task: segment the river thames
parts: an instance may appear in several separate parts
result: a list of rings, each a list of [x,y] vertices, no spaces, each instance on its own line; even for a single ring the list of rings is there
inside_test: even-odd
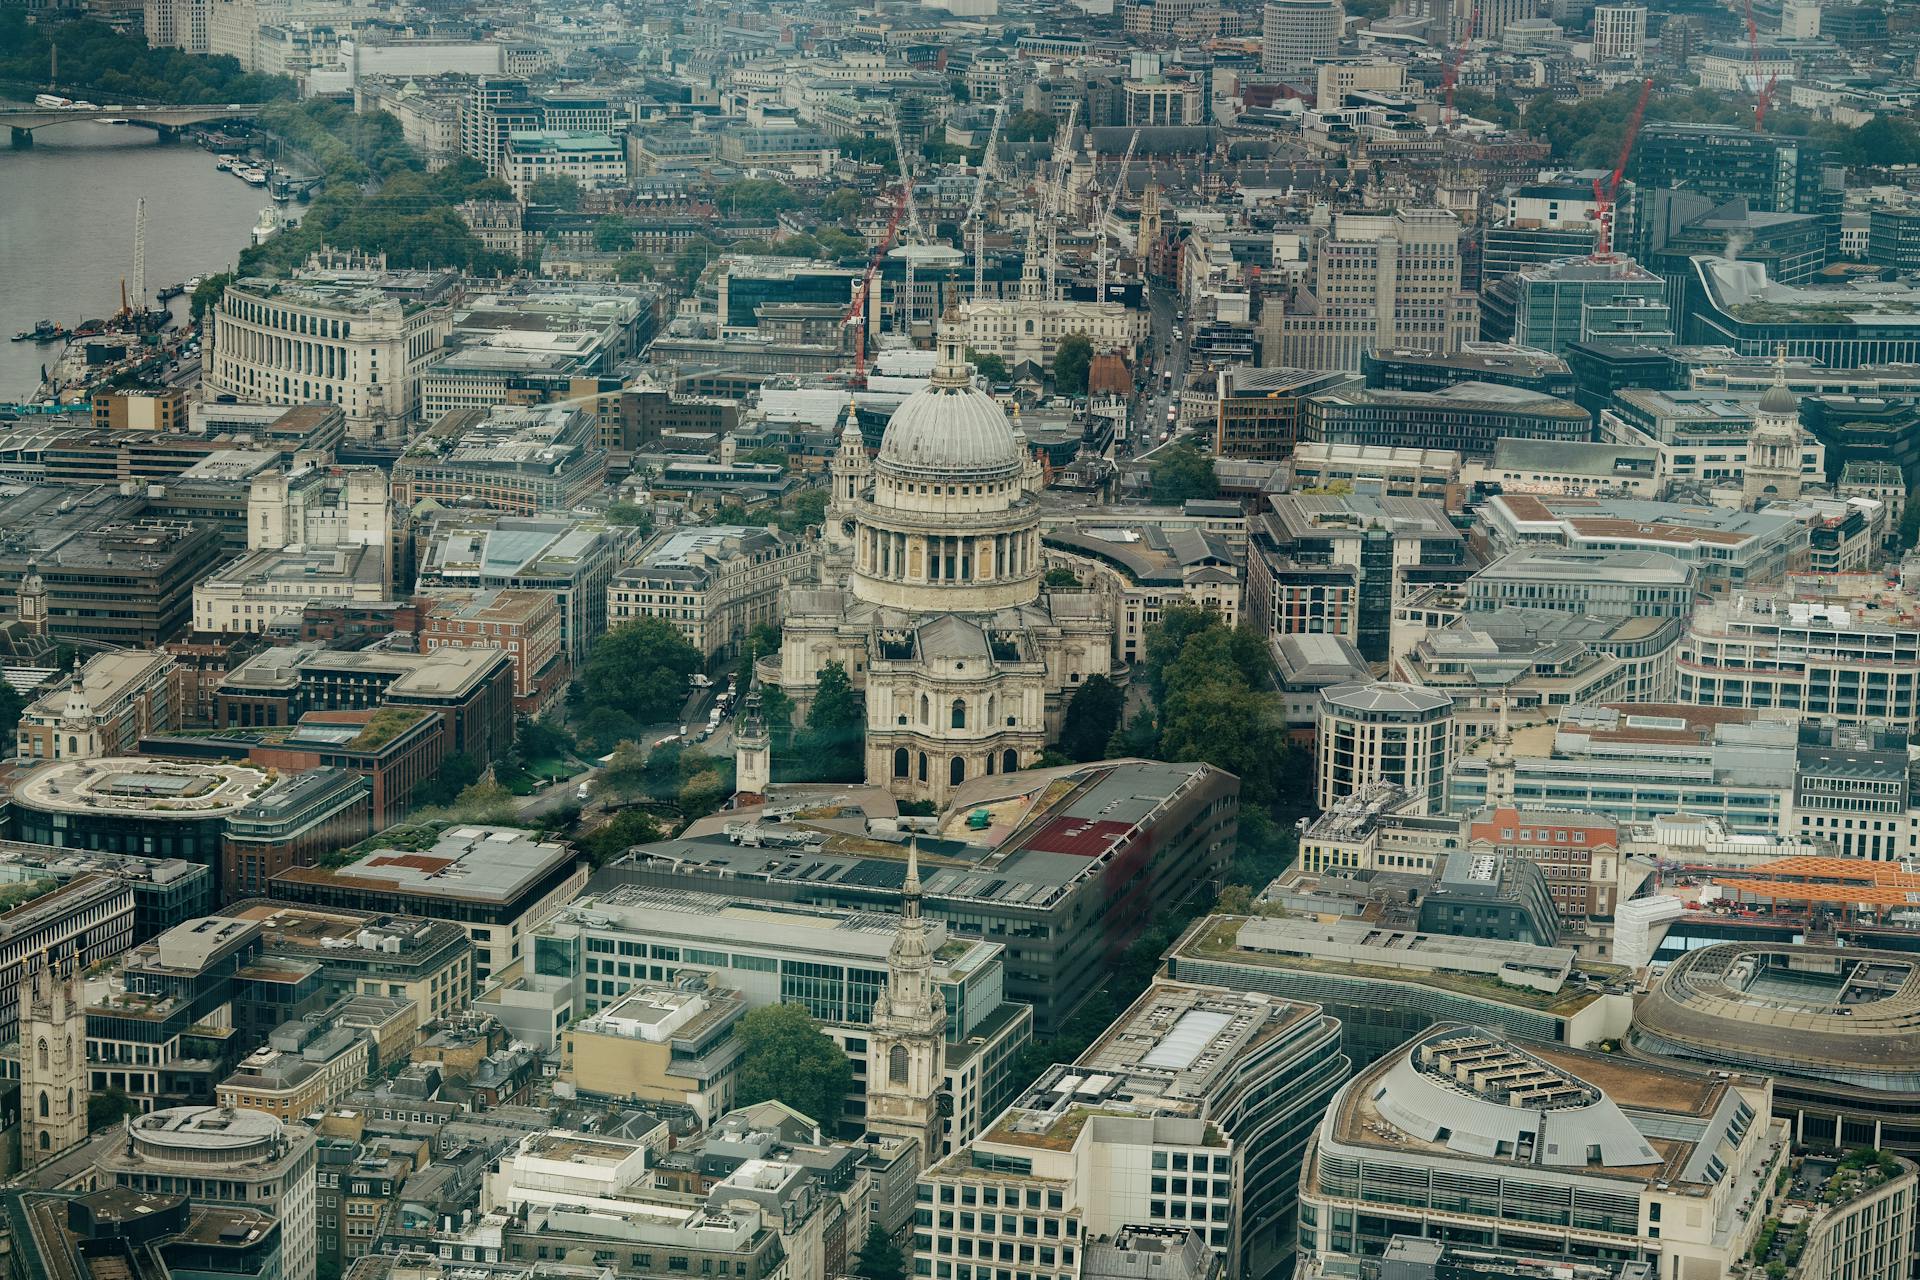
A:
[[[0,139],[0,403],[30,399],[39,381],[41,364],[55,359],[63,347],[6,340],[44,318],[70,327],[88,318],[106,318],[119,308],[121,279],[132,275],[136,199],[147,200],[146,277],[148,291],[230,268],[248,242],[261,208],[271,203],[267,193],[215,168],[213,155],[189,144],[160,145],[152,130],[78,121],[38,130],[31,148],[11,149]],[[176,318],[186,318],[185,297],[170,304]]]

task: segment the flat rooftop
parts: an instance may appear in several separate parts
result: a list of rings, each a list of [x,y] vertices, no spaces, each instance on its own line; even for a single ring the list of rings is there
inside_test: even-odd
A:
[[[266,771],[250,765],[226,762],[170,760],[135,756],[68,760],[49,763],[28,773],[14,787],[15,800],[38,811],[96,816],[112,814],[137,815],[152,820],[198,821],[227,816],[249,805],[274,785]]]
[[[460,898],[491,902],[509,902],[561,864],[570,863],[576,856],[568,845],[539,839],[533,832],[517,828],[458,824],[441,832],[431,846],[421,849],[379,848],[337,871],[318,867],[292,868],[275,876],[276,880],[392,893],[403,897]]]
[[[1076,885],[1100,875],[1110,854],[1178,797],[1213,777],[1211,766],[1128,759],[978,778],[964,785],[920,845],[922,883],[928,898],[1044,910],[1058,903]],[[723,879],[759,879],[897,893],[905,880],[907,845],[904,834],[870,832],[855,786],[835,791],[819,789],[813,799],[740,812],[734,820],[689,829],[692,834],[638,848],[625,861],[634,866],[670,866],[685,874]]]

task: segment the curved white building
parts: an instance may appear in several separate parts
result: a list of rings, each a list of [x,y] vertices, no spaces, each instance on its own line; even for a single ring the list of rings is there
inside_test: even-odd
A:
[[[318,402],[339,405],[347,418],[349,434],[358,439],[404,437],[419,410],[422,371],[438,356],[452,325],[452,300],[459,278],[451,273],[386,271],[383,260],[336,263],[316,258],[289,280],[249,278],[232,281],[209,314],[209,342],[204,376],[207,399],[227,394],[244,403],[292,406]]]
[[[282,1280],[314,1280],[316,1269],[316,1138],[304,1125],[288,1125],[273,1116],[249,1109],[185,1106],[153,1111],[128,1121],[126,1143],[100,1156],[99,1168],[113,1186],[129,1190],[189,1196],[196,1204],[229,1205],[267,1211],[282,1225]]]
[[[943,325],[934,376],[895,411],[876,457],[868,458],[857,428],[850,423],[831,467],[833,496],[827,515],[827,586],[788,589],[784,641],[776,679],[804,715],[825,665],[838,661],[865,695],[867,780],[905,798],[944,802],[951,789],[972,777],[1020,769],[1035,760],[1057,729],[1072,691],[1094,674],[1111,675],[1112,624],[1090,594],[1043,592],[1039,518],[1040,465],[998,403],[974,384],[960,331],[951,321]]]

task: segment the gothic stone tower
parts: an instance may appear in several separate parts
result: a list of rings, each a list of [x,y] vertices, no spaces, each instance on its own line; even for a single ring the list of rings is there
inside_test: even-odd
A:
[[[43,953],[31,974],[27,997],[22,1003],[20,1024],[22,1072],[21,1106],[22,1164],[30,1168],[81,1142],[87,1135],[87,1099],[85,1045],[85,1007],[78,956],[57,961]]]
[[[902,901],[902,919],[889,953],[887,983],[875,1005],[868,1040],[868,1129],[921,1140],[923,1168],[942,1157],[947,1100],[943,1098],[946,1009],[943,997],[933,980],[933,958],[922,913],[916,842],[911,844]]]

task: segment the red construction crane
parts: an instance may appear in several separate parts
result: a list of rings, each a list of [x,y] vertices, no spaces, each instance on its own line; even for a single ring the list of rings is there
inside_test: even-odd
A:
[[[1458,76],[1475,34],[1479,15],[1479,8],[1477,3],[1471,11],[1469,23],[1463,38],[1443,76],[1443,84],[1445,96],[1445,125],[1449,130],[1453,128],[1456,118],[1454,107],[1454,91]]]
[[[1754,17],[1752,0],[1745,0],[1745,17],[1753,71],[1752,80],[1755,87],[1755,130],[1763,130],[1765,117],[1777,84],[1777,76],[1769,77],[1764,85],[1760,85],[1761,57],[1758,36],[1758,28]]]
[[[1612,246],[1612,224],[1614,203],[1653,88],[1653,79],[1644,79],[1635,108],[1628,119],[1618,160],[1604,188],[1600,179],[1595,179],[1593,186],[1596,204],[1595,217],[1596,227],[1594,261],[1611,261],[1613,257]]]
[[[873,253],[849,307],[841,319],[841,328],[857,323],[856,342],[856,365],[853,386],[865,387],[866,371],[867,308],[870,289],[885,256],[894,243],[906,207],[907,187],[903,182],[896,197],[894,207],[882,240]]]

